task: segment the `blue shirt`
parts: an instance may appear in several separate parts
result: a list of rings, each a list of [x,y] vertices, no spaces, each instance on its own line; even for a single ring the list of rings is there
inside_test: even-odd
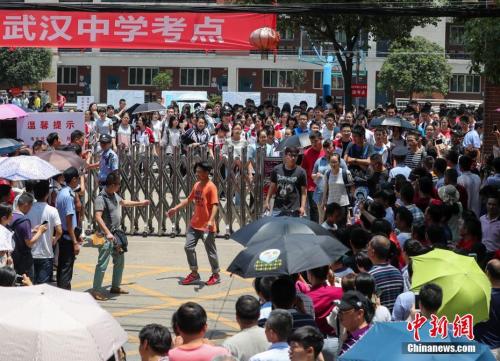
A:
[[[297,128],[294,128],[295,135],[305,134],[309,134],[310,132],[309,128],[303,129],[299,127],[295,127]]]
[[[100,182],[105,182],[108,175],[112,172],[118,169],[118,157],[116,153],[110,148],[102,153],[100,160],[98,177]]]
[[[410,315],[410,310],[411,312],[412,307],[415,303],[415,293],[411,291],[406,292],[402,293],[396,298],[392,312],[392,321],[406,321]],[[420,306],[416,305],[416,309]]]
[[[248,360],[250,361],[290,361],[289,354],[289,345],[285,342],[279,342],[271,345],[269,350],[255,355]]]
[[[56,208],[59,214],[63,231],[67,231],[69,226],[74,228],[77,224],[75,204],[74,198],[75,196],[71,188],[67,186],[63,186],[63,188],[59,192],[56,199]],[[72,215],[72,224],[68,225],[65,217],[70,215]]]
[[[481,141],[479,135],[476,130],[470,130],[465,136],[462,143],[463,147],[466,147],[472,144],[473,148],[480,149],[481,145]]]

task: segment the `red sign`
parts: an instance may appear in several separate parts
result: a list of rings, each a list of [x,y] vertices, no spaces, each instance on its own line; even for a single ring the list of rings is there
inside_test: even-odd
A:
[[[101,13],[81,12],[0,10],[0,47],[92,48],[145,49],[227,50],[252,50],[249,40],[250,34],[255,30],[262,27],[276,28],[276,14],[238,13],[188,13],[184,12],[162,13]]]
[[[353,84],[351,85],[352,95],[350,95],[354,98],[359,97],[367,97],[367,84]]]

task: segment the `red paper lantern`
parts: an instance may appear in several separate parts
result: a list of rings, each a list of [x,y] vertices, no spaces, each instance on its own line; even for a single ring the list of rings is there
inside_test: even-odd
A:
[[[265,51],[273,49],[276,49],[280,40],[280,36],[278,32],[273,29],[268,27],[267,27],[257,29],[251,33],[250,38],[250,44],[259,49]]]

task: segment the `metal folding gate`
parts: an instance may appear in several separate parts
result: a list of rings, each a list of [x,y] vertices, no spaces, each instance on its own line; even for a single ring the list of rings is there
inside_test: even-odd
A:
[[[213,158],[209,156],[207,147],[188,148],[184,153],[180,147],[173,147],[172,153],[166,153],[166,147],[157,148],[153,145],[146,147],[135,146],[126,151],[122,150],[118,151],[121,180],[120,194],[123,198],[132,200],[149,199],[152,203],[147,207],[122,208],[122,227],[129,234],[159,235],[184,233],[190,220],[193,209],[192,204],[180,211],[170,220],[166,215],[166,211],[188,196],[196,180],[194,169],[196,163],[203,160],[208,162],[214,168],[211,177],[217,188],[220,202],[217,220],[219,232],[229,238],[229,234],[261,216],[264,202],[264,149],[257,149],[255,159],[247,160],[247,148],[242,149],[242,160],[235,159],[233,150],[230,146],[227,156],[222,156],[219,146],[215,149]],[[94,219],[94,200],[99,192],[97,170],[91,170],[87,176],[87,195],[85,209],[88,233],[95,229]],[[253,181],[248,180],[250,163],[254,170]]]

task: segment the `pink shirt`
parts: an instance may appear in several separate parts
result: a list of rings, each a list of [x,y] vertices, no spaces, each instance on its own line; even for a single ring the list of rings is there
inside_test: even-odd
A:
[[[209,344],[204,344],[197,348],[187,350],[179,347],[173,349],[169,351],[169,361],[211,361],[215,357],[219,355],[231,355],[227,349],[217,346],[207,345]]]
[[[311,287],[310,291],[306,293],[312,300],[313,302],[315,314],[315,320],[318,327],[321,332],[326,335],[333,335],[335,334],[334,330],[328,323],[326,318],[331,312],[333,308],[333,301],[342,299],[342,288],[338,287],[328,286],[325,282],[325,284],[319,286]]]

